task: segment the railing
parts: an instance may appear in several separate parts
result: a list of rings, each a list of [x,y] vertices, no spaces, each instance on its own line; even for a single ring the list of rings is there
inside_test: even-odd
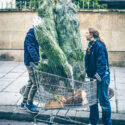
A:
[[[77,6],[79,9],[103,9],[108,7],[105,5],[101,5],[97,2],[99,1],[89,0],[79,0],[76,2],[77,1],[74,2]]]
[[[12,9],[16,8],[16,6],[13,2],[1,1],[0,2],[0,9],[9,9],[14,8]]]
[[[0,9],[21,9],[19,10],[23,9],[27,9],[32,10],[33,9],[37,10],[40,6],[40,2],[38,1],[28,0],[30,1],[18,1],[15,3],[9,2],[5,2],[1,1],[3,2],[0,1]],[[98,4],[98,2],[86,0],[80,0],[82,1],[73,2],[77,5],[78,9],[102,9],[106,8],[106,5],[102,5]]]
[[[3,2],[4,1],[1,2],[0,0],[0,9],[38,9],[40,5],[40,3],[39,2],[31,1],[27,2],[29,1],[17,1],[16,3],[10,2],[5,2],[7,1]]]

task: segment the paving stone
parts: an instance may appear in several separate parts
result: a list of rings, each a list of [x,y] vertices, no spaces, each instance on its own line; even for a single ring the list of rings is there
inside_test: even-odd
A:
[[[110,74],[110,81],[114,81],[114,76],[111,76]]]
[[[3,62],[3,64],[0,68],[0,73],[6,73],[14,69],[18,64],[17,62],[10,62],[12,63],[8,62]]]
[[[112,112],[116,112],[116,103],[113,99],[113,101],[110,101],[111,107]]]
[[[125,83],[117,83],[116,85],[116,89],[119,90],[125,90]]]
[[[22,77],[18,78],[16,81],[12,82],[14,83],[12,84],[5,89],[4,91],[15,92],[20,92],[20,89],[25,85],[28,83],[28,77]]]
[[[4,76],[6,74],[4,73],[0,73],[0,78]]]
[[[20,106],[20,105],[23,100],[23,96],[22,94],[20,98],[17,102],[16,105],[19,106]],[[36,104],[36,103],[35,102],[35,104]]]
[[[1,78],[0,81],[0,85],[3,81],[7,81],[12,82],[13,80],[14,79],[9,79]]]
[[[29,75],[28,76],[28,71],[27,71],[21,76],[24,77],[28,77]]]
[[[20,93],[16,93],[4,92],[0,92],[0,105],[15,105],[21,96],[21,94]]]
[[[125,76],[123,77],[116,77],[116,83],[121,83],[125,84]]]
[[[10,68],[6,67],[1,67],[0,69],[0,73],[7,73],[13,69],[13,67],[8,67]]]
[[[125,100],[121,101],[123,100],[119,100],[118,103],[118,113],[125,113]]]
[[[18,73],[22,73],[26,71],[26,67],[24,66],[19,66],[21,65],[18,66],[11,71],[12,73],[16,73],[14,72]]]
[[[125,101],[125,90],[123,89],[119,89],[121,90],[116,90],[117,92],[117,99],[120,101]]]
[[[110,81],[109,87],[113,89],[114,91],[115,89],[115,85],[114,81]]]
[[[15,79],[19,77],[22,73],[15,73],[9,72],[11,73],[5,74],[7,75],[2,78],[6,79]]]
[[[13,80],[8,81],[4,80],[5,81],[0,81],[0,91],[1,91],[9,85],[12,81]]]
[[[116,78],[125,78],[125,73],[115,73]]]

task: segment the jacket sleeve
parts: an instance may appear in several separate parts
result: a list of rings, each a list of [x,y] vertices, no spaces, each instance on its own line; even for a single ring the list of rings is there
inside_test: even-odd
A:
[[[97,63],[96,61],[97,70],[95,76],[98,81],[101,81],[102,80],[104,76],[106,71],[107,59],[106,55],[105,54],[105,48],[103,46],[99,46],[97,53]]]
[[[38,54],[36,49],[37,49],[35,45],[35,41],[34,43],[35,39],[34,36],[31,34],[27,34],[25,41],[25,43],[27,47],[27,49],[31,57],[35,64],[36,62],[36,65],[39,61],[39,54]]]

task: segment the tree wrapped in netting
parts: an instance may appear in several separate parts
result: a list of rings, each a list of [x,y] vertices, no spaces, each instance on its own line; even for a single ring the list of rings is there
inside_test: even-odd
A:
[[[82,46],[79,27],[80,24],[77,15],[77,9],[76,5],[71,2],[71,0],[67,0],[66,2],[62,1],[59,1],[57,6],[56,6],[54,10],[55,10],[56,18],[56,24],[58,36],[59,44],[60,48],[62,49],[66,56],[69,63],[73,68],[73,73],[74,79],[79,80],[80,80],[80,75],[83,74],[84,70],[84,54],[82,50]]]
[[[53,3],[49,0],[45,0],[41,6],[41,7],[38,11],[38,16],[40,17],[39,19],[40,23],[35,27],[35,32],[36,38],[39,44],[40,48],[40,52],[42,56],[40,57],[42,58],[40,63],[39,64],[38,69],[43,71],[55,74],[66,77],[71,77],[69,66],[67,59],[64,53],[60,47],[59,48],[58,40],[58,36],[57,34],[55,20],[53,10]]]
[[[40,47],[40,50],[41,60],[38,66],[38,70],[58,75],[64,77],[68,78],[72,78],[76,80],[80,80],[83,81],[84,79],[84,54],[82,50],[82,45],[80,35],[79,25],[79,21],[77,15],[77,10],[75,5],[69,0],[66,2],[59,0],[55,6],[56,1],[46,0],[40,0],[41,5],[38,11],[38,21],[36,21],[35,28],[35,35]]]

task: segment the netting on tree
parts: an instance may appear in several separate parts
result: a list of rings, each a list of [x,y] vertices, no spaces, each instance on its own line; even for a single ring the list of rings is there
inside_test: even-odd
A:
[[[35,24],[35,35],[40,47],[40,50],[41,60],[38,66],[38,69],[42,71],[54,74],[68,78],[74,78],[72,79],[83,81],[84,79],[84,54],[82,48],[81,37],[80,39],[79,21],[77,15],[77,9],[75,5],[69,0],[67,1],[59,0],[55,6],[54,3],[56,3],[49,0],[44,1],[42,0],[40,1],[41,5],[40,9],[38,11],[38,17]]]

